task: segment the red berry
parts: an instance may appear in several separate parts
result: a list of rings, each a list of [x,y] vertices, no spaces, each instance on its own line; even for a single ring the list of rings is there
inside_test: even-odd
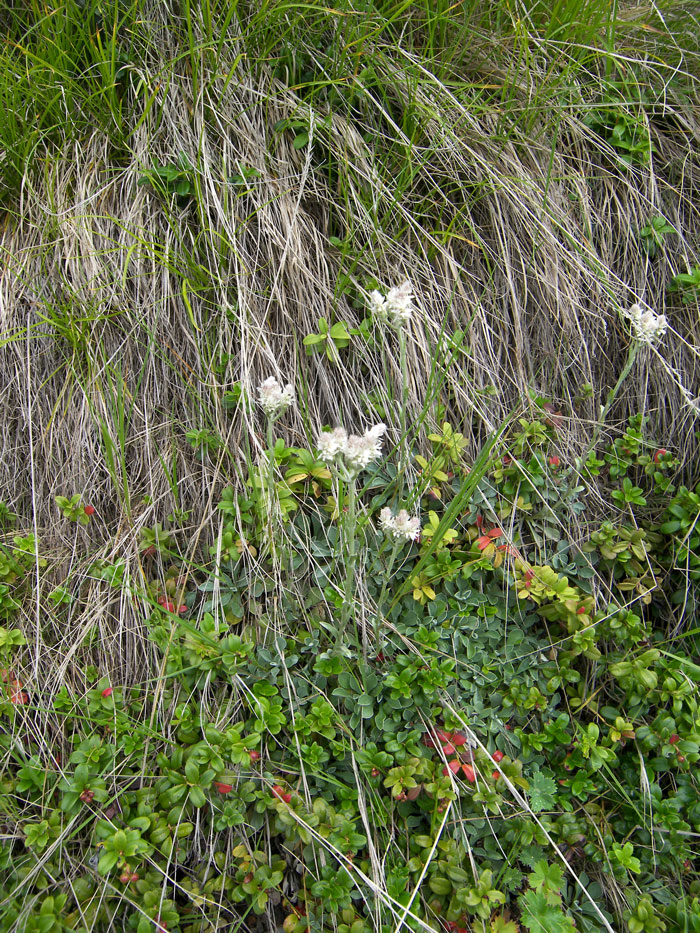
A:
[[[177,611],[179,615],[185,614],[188,610],[188,609],[187,605],[183,604],[178,607]]]
[[[669,739],[669,744],[673,745],[677,744],[680,740],[680,736],[677,734],[672,734],[670,738]]]
[[[227,783],[215,781],[214,785],[218,792],[223,795],[230,793],[233,789],[232,785]]]
[[[175,612],[175,604],[164,597],[160,597],[158,601],[162,608],[166,611],[171,612]]]
[[[493,760],[497,762],[497,763],[503,760],[504,756],[503,752],[499,750],[495,750],[493,754]]]
[[[374,778],[379,777],[380,773],[379,769],[375,768],[374,766],[371,771],[371,776]]]
[[[474,770],[472,766],[468,764],[462,764],[461,767],[464,775],[470,783],[475,783],[476,777]]]
[[[492,776],[494,780],[498,780],[500,778],[501,774],[499,771],[495,770],[492,772]]]
[[[88,505],[84,507],[84,513],[89,516],[93,515],[96,511],[93,505]]]
[[[106,687],[102,692],[101,695],[104,699],[110,697],[113,693],[113,689],[110,685],[110,687]]]
[[[130,882],[131,880],[131,874],[125,871],[120,875],[119,879],[122,884],[126,884]]]
[[[136,871],[130,875],[130,880],[131,882],[135,882],[139,880],[139,875]]]
[[[685,762],[685,756],[684,756],[681,754],[677,754],[677,760],[680,764],[681,763]]]
[[[551,456],[548,461],[550,466],[554,467],[558,467],[560,464],[560,458],[556,456]]]
[[[260,752],[254,749],[249,752],[250,760],[251,762],[258,761],[260,758]]]
[[[659,463],[662,457],[666,456],[669,452],[665,449],[661,448],[661,449],[657,450],[654,456],[654,462]]]

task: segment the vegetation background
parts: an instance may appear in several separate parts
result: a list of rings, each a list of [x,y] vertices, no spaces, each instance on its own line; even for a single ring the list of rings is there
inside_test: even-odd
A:
[[[107,682],[156,690],[145,716],[155,734],[172,735],[163,650],[143,618],[171,593],[172,563],[204,581],[233,511],[239,552],[245,544],[240,500],[227,514],[217,507],[226,486],[242,494],[269,444],[263,417],[253,404],[259,384],[270,375],[295,386],[299,403],[275,425],[280,464],[296,463],[284,450],[313,447],[320,426],[388,424],[387,451],[447,452],[443,424],[463,435],[453,473],[476,464],[485,444],[539,418],[572,485],[583,483],[591,524],[609,517],[617,476],[584,471],[593,444],[606,451],[639,413],[646,433],[674,454],[667,476],[691,489],[697,481],[700,258],[700,4],[667,0],[646,4],[592,0],[339,0],[334,4],[277,0],[6,0],[0,7],[0,380],[0,497],[3,501],[6,612],[27,644],[4,643],[8,667],[21,668],[29,702],[7,702],[4,754],[7,929],[121,929],[122,913],[82,914],[72,882],[89,863],[69,797],[51,844],[33,845],[24,825],[49,823],[67,778],[60,765],[39,795],[18,784],[17,771],[59,727],[61,688],[99,705]],[[392,336],[377,331],[368,310],[369,293],[411,280],[417,306],[402,354]],[[666,315],[670,327],[662,343],[636,352],[624,311],[637,301]],[[609,924],[635,928],[635,895],[598,895]],[[167,885],[152,882],[161,900],[119,895],[137,919],[157,928]],[[485,929],[499,920],[496,898],[486,910],[443,921]],[[318,930],[360,922],[341,898]],[[514,881],[512,910],[494,930],[528,920]],[[107,593],[95,567],[117,567],[124,588]],[[560,514],[576,546],[588,540],[590,525]],[[100,774],[132,773],[121,758],[99,761]],[[89,707],[81,732],[71,719],[73,752],[91,731]],[[222,912],[193,929],[237,928]],[[666,633],[685,630],[688,616],[665,614]],[[195,703],[214,713],[221,697],[207,690]],[[272,930],[284,917],[279,901],[264,914]],[[411,457],[405,480],[418,489],[420,469]],[[407,922],[444,929],[428,912]],[[24,882],[42,875],[51,879],[28,894]],[[653,450],[640,444],[641,469],[653,462]],[[148,742],[133,753],[150,762]],[[378,912],[369,929],[391,923]],[[657,503],[654,520],[670,520]],[[192,596],[192,619],[203,616]]]

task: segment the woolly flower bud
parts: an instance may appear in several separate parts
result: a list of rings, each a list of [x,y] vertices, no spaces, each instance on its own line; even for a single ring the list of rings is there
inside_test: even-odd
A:
[[[373,314],[380,319],[386,321],[396,327],[407,325],[410,320],[413,310],[413,295],[411,281],[406,281],[401,285],[390,289],[385,299],[376,289],[370,293],[370,306]]]
[[[271,376],[266,379],[260,386],[258,391],[260,403],[266,415],[272,419],[280,415],[290,407],[295,402],[295,393],[291,384],[287,384],[283,390],[275,377]]]
[[[349,468],[355,470],[363,469],[372,461],[378,458],[381,454],[381,440],[386,430],[386,425],[379,423],[370,429],[362,436],[350,435],[347,440],[344,451],[346,463]]]
[[[377,291],[373,290],[370,294],[370,307],[373,314],[379,318],[384,320],[388,319],[388,312],[386,299]]]
[[[331,462],[340,454],[344,452],[348,440],[346,431],[341,427],[337,427],[333,430],[320,433],[317,440],[317,447],[321,457],[324,461]]]
[[[319,433],[317,440],[317,448],[322,459],[327,462],[332,462],[342,455],[346,467],[353,472],[358,472],[363,469],[373,460],[378,458],[381,453],[381,439],[387,428],[384,424],[377,424],[366,432],[363,436],[353,435],[348,436],[345,430],[341,427],[336,427],[333,431]]]
[[[389,508],[383,508],[380,513],[380,525],[386,534],[397,540],[416,541],[420,533],[420,519],[417,517],[411,517],[405,509],[401,509],[395,517]]]
[[[641,305],[635,304],[625,312],[625,316],[631,321],[633,335],[639,342],[651,346],[662,338],[669,326],[665,315],[658,315],[650,308],[644,310]]]
[[[390,317],[393,317],[394,323],[407,324],[411,317],[413,309],[413,301],[412,284],[407,280],[399,286],[390,289],[386,299],[389,310]]]

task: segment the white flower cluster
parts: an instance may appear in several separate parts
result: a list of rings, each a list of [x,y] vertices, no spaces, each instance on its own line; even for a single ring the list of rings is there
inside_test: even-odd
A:
[[[631,322],[633,335],[639,342],[651,346],[662,338],[668,327],[668,323],[665,315],[658,315],[651,308],[644,309],[640,304],[635,304],[624,314]]]
[[[386,534],[397,540],[415,541],[419,537],[420,531],[420,519],[417,517],[411,517],[405,509],[402,509],[394,516],[389,508],[386,507],[381,510],[379,519],[380,525]]]
[[[287,410],[295,401],[295,393],[291,384],[287,384],[283,389],[275,377],[271,376],[264,381],[259,387],[259,401],[266,415],[270,418],[277,418]]]
[[[396,327],[406,326],[409,322],[413,311],[413,287],[409,280],[399,286],[391,288],[385,299],[376,289],[370,293],[370,303],[373,314],[380,319],[388,322]]]
[[[327,462],[335,462],[341,455],[347,469],[356,474],[381,455],[381,440],[386,430],[386,425],[380,423],[367,430],[363,436],[353,435],[348,435],[344,428],[338,427],[329,432],[320,432],[317,441],[317,445],[321,458]]]

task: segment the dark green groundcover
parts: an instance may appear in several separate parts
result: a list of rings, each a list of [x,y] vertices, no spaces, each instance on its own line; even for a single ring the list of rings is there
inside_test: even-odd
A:
[[[377,531],[376,516],[394,497],[394,471],[385,465],[365,475],[357,532],[367,604],[380,604],[382,619],[356,612],[339,643],[343,598],[338,554],[339,506],[327,467],[310,452],[275,444],[277,493],[287,531],[286,543],[273,553],[265,541],[266,510],[254,477],[245,493],[223,493],[219,568],[186,566],[177,556],[177,530],[152,529],[141,541],[147,581],[138,591],[126,580],[123,561],[95,563],[90,574],[111,598],[140,598],[145,608],[143,640],[152,661],[149,678],[129,685],[115,682],[111,672],[75,663],[63,688],[48,695],[23,672],[25,639],[16,623],[23,599],[32,599],[34,541],[17,535],[0,553],[3,664],[0,889],[0,931],[117,930],[159,931],[271,930],[355,933],[377,930],[595,931],[700,930],[697,836],[700,830],[697,631],[693,624],[697,597],[699,493],[671,484],[677,460],[644,437],[642,418],[586,463],[586,482],[609,490],[610,521],[587,520],[588,496],[556,453],[556,428],[540,405],[492,449],[487,471],[476,484],[461,460],[459,436],[446,424],[423,465],[422,539],[395,552]],[[50,596],[65,612],[82,594],[68,580]],[[78,498],[63,504],[74,521],[90,520]],[[381,580],[394,559],[388,591]]]

